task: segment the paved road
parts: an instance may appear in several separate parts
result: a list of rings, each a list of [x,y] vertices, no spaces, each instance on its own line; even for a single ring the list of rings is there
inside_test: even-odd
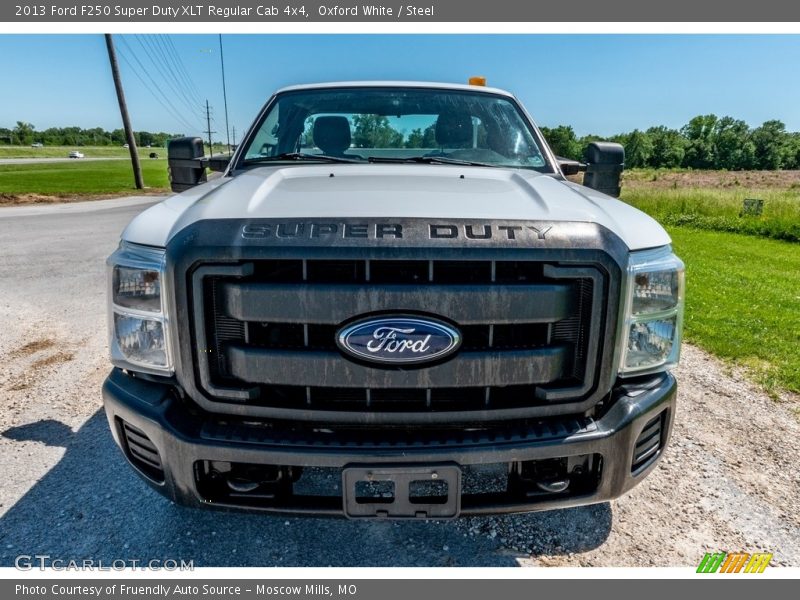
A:
[[[198,565],[449,565],[456,555],[458,564],[516,565],[515,557],[498,549],[498,543],[486,538],[474,539],[449,524],[356,524],[341,520],[300,520],[254,515],[185,510],[170,504],[138,480],[113,444],[101,406],[100,385],[109,368],[107,361],[104,258],[115,249],[121,228],[136,214],[153,202],[153,197],[88,203],[0,209],[0,281],[14,283],[0,286],[0,358],[0,435],[0,471],[5,475],[0,491],[0,565],[11,565],[16,555],[41,553],[68,558],[141,558],[149,557],[194,559]],[[30,355],[20,348],[39,339],[53,344]],[[609,514],[607,508],[585,510],[579,514]],[[58,362],[43,365],[53,355]]]
[[[143,484],[127,465],[112,440],[101,407],[100,385],[109,369],[107,358],[104,260],[116,247],[120,230],[136,214],[154,201],[152,197],[65,205],[0,208],[0,474],[0,566],[10,566],[18,554],[45,554],[64,559],[191,559],[199,566],[277,566],[448,565],[518,566],[541,565],[696,565],[705,551],[767,549],[783,564],[800,565],[800,520],[796,441],[800,432],[791,404],[779,405],[745,382],[729,375],[717,361],[688,346],[680,372],[682,388],[676,433],[666,459],[646,482],[618,501],[597,506],[520,516],[438,523],[391,523],[281,518],[266,515],[194,511],[172,505]]]

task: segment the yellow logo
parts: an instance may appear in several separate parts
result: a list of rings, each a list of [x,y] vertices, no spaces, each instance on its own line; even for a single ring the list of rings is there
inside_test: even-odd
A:
[[[773,555],[772,553],[732,553],[718,552],[716,553],[706,553],[700,563],[696,571],[698,573],[763,573],[766,568],[769,564]]]

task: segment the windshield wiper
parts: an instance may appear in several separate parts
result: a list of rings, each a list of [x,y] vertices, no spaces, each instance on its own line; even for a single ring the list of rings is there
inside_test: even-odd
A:
[[[244,159],[244,165],[264,162],[287,161],[314,161],[332,163],[361,163],[364,161],[359,159],[344,157],[339,157],[321,154],[313,154],[297,152],[281,153],[275,156],[267,156]]]
[[[451,158],[444,156],[437,156],[420,156],[400,158],[380,157],[369,157],[367,161],[377,163],[410,163],[433,164],[447,164],[467,166],[494,167],[500,166],[495,164]]]

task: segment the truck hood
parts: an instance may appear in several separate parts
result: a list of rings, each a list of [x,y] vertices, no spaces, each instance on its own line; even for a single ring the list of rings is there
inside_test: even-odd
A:
[[[254,168],[231,177],[219,178],[168,199],[138,215],[123,232],[123,241],[164,248],[174,235],[195,222],[209,219],[272,218],[409,218],[510,220],[591,222],[604,226],[623,240],[631,251],[670,244],[670,237],[656,221],[629,205],[585,187],[547,175],[522,170],[442,165],[371,165],[316,164]]]

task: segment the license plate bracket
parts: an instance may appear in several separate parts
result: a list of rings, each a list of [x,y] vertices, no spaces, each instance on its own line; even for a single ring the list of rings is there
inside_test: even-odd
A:
[[[455,464],[437,464],[433,465],[354,465],[345,467],[342,473],[344,510],[347,517],[356,519],[362,518],[411,519],[450,519],[459,516],[461,501],[461,468]]]

